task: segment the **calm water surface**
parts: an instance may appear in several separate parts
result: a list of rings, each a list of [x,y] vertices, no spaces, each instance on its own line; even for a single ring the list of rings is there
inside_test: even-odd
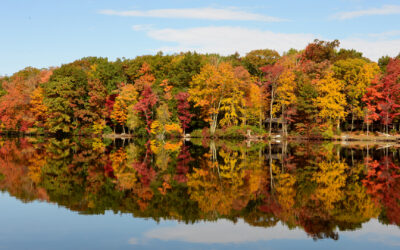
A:
[[[293,143],[269,144],[228,141],[193,140],[189,142],[173,141],[106,141],[77,138],[59,140],[47,138],[6,139],[0,139],[0,197],[0,249],[339,249],[400,249],[400,149],[395,147],[365,145],[347,146],[330,143]]]

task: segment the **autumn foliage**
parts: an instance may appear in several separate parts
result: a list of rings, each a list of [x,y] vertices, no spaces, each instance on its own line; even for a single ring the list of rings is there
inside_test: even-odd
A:
[[[9,77],[0,77],[0,130],[4,133],[78,134],[82,135],[108,133],[127,134],[140,136],[165,135],[165,125],[178,124],[183,133],[197,131],[197,135],[220,136],[221,132],[230,128],[255,131],[262,134],[279,132],[287,137],[291,132],[312,137],[329,137],[341,131],[379,131],[387,133],[397,133],[400,125],[400,58],[385,58],[385,67],[380,67],[354,50],[338,49],[340,43],[336,40],[331,42],[315,40],[302,51],[290,50],[281,55],[273,50],[253,50],[241,58],[238,54],[226,56],[191,53],[172,55],[157,54],[112,62],[105,58],[87,57],[56,68],[42,70],[27,68]],[[153,134],[151,125],[155,120],[159,129]]]

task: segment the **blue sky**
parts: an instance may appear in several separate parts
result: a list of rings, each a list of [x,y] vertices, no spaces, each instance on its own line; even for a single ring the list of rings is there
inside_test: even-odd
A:
[[[191,50],[229,54],[237,51],[243,55],[250,50],[264,48],[274,49],[281,53],[293,47],[301,49],[315,38],[327,40],[340,39],[341,47],[358,49],[366,56],[376,61],[382,55],[396,56],[400,51],[400,0],[371,1],[367,0],[305,0],[282,0],[278,1],[260,0],[222,0],[218,1],[202,0],[185,1],[181,0],[139,0],[70,0],[66,1],[36,0],[0,0],[0,75],[9,75],[27,66],[42,67],[57,66],[87,56],[102,56],[114,60],[119,57],[133,58],[138,55],[153,54],[160,50],[169,53]]]

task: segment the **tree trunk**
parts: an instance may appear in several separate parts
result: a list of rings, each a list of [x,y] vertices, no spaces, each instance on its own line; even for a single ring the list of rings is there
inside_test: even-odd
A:
[[[218,119],[218,115],[221,103],[221,98],[218,103],[217,109],[214,112],[216,113],[212,114],[212,121],[210,129],[211,136],[212,134],[213,138],[216,130]]]
[[[365,168],[368,172],[369,162],[369,145],[367,142],[367,151],[366,164]]]
[[[218,114],[213,114],[212,116],[212,120],[210,128],[210,132],[211,136],[214,136],[216,131],[217,124],[217,120]]]
[[[212,163],[216,163],[217,161],[217,155],[215,142],[213,139],[210,143],[211,157],[211,159]]]
[[[364,132],[365,122],[366,121],[363,121],[362,126],[362,132]]]
[[[269,142],[269,160],[270,176],[270,184],[271,192],[273,192],[273,180],[272,165],[272,149],[271,142]]]
[[[284,115],[285,109],[283,104],[281,108],[282,116],[281,114],[282,120],[282,136],[286,136],[286,121]]]
[[[388,111],[386,114],[386,134],[388,134]]]
[[[271,93],[270,108],[270,113],[269,128],[269,137],[271,137],[272,131],[272,117],[273,119],[272,111],[274,99],[274,91],[272,88]]]

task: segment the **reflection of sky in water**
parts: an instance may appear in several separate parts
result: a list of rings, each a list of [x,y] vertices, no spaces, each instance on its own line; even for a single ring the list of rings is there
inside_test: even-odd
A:
[[[87,216],[76,213],[52,204],[37,202],[25,204],[3,192],[0,196],[0,249],[295,249],[397,249],[400,245],[400,232],[399,227],[382,225],[376,219],[364,224],[361,230],[349,232],[340,232],[338,242],[329,239],[314,241],[310,238],[300,229],[290,230],[280,224],[272,228],[253,227],[240,220],[235,224],[226,220],[219,220],[215,222],[204,222],[191,225],[182,224],[171,221],[163,221],[158,224],[152,220],[134,218],[130,215],[118,215],[108,212],[104,215],[93,215]]]

